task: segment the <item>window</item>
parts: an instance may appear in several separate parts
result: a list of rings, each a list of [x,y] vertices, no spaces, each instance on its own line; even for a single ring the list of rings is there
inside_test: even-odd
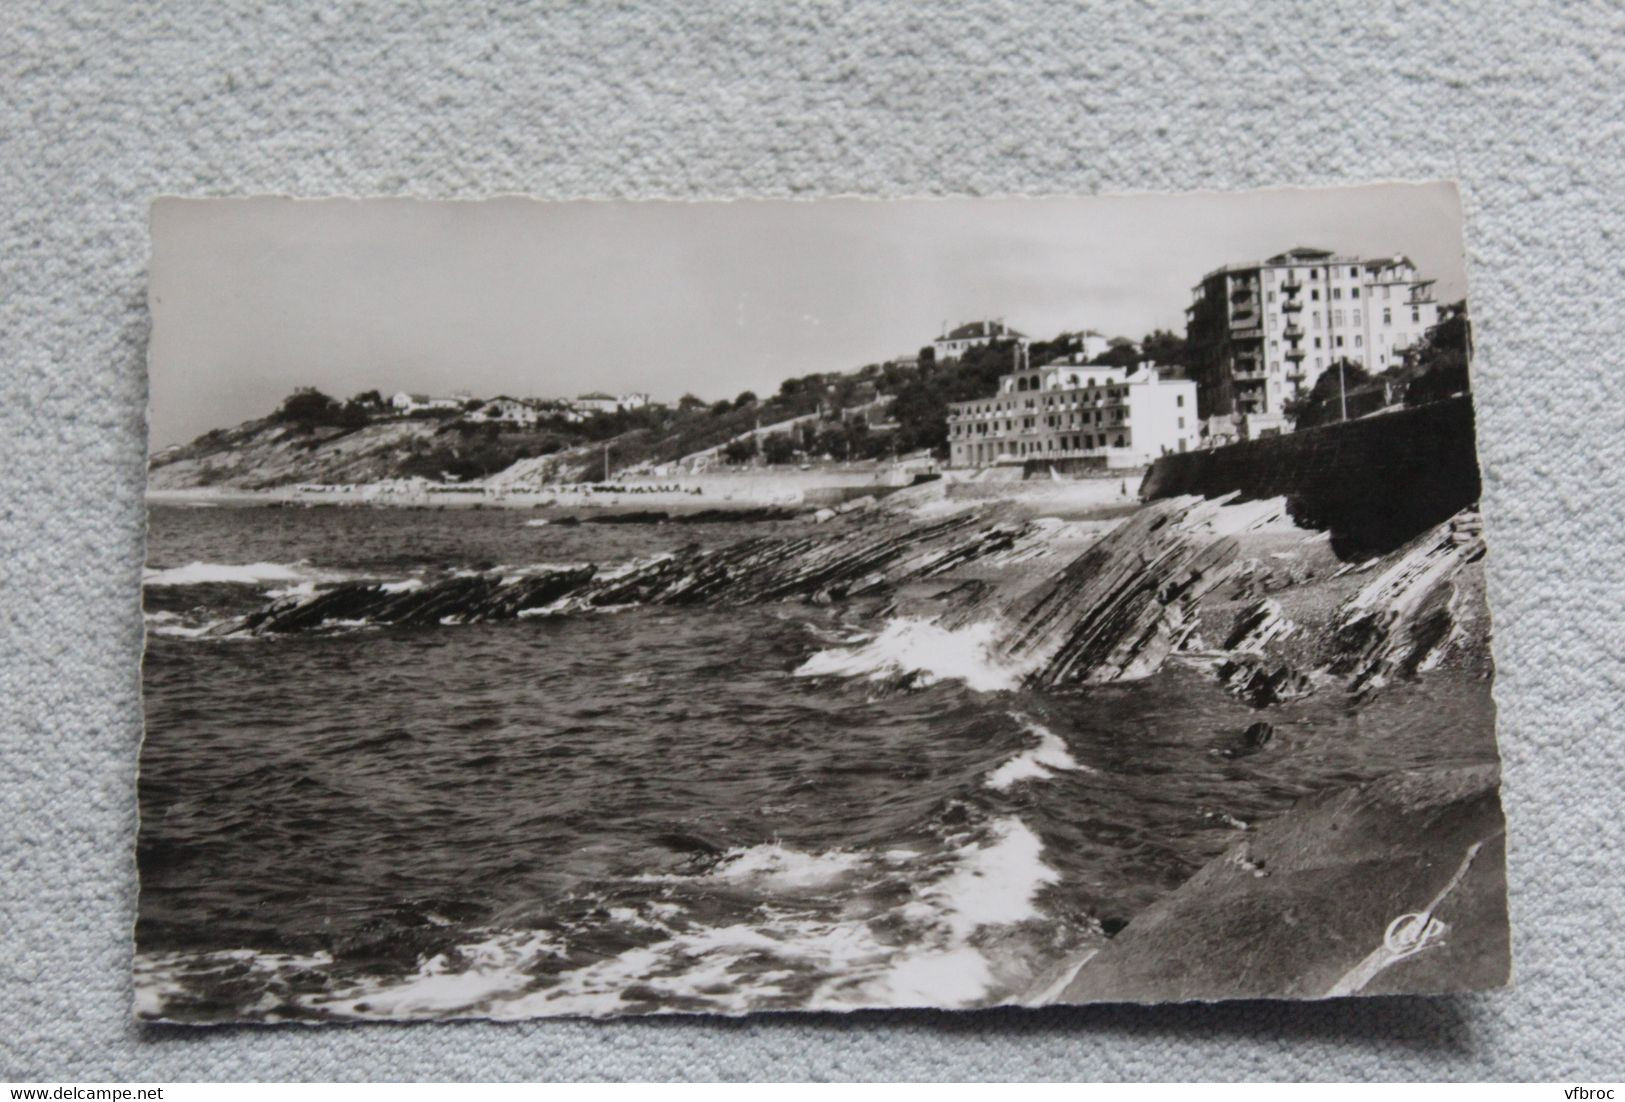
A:
[[[1357,334],[1354,339],[1354,347],[1359,348],[1363,346],[1363,337]]]
[[[1318,279],[1320,274],[1318,269],[1310,269],[1310,277],[1313,279]]]
[[[1391,309],[1385,307],[1383,310],[1383,324],[1388,325],[1392,324]]]
[[[1420,322],[1420,313],[1418,308],[1412,308],[1412,322]]]
[[[1321,324],[1321,317],[1319,311],[1313,311],[1311,314],[1311,322],[1313,327],[1319,328]]]
[[[1182,416],[1178,418],[1178,429],[1185,429],[1185,420]]]
[[[1353,311],[1353,322],[1354,326],[1359,327],[1362,322],[1362,316],[1360,310],[1357,309]]]
[[[1275,292],[1272,290],[1267,293],[1267,301],[1271,303],[1275,302]]]
[[[1335,338],[1335,346],[1341,348],[1344,344],[1344,340],[1343,336],[1339,335]]]
[[[1317,301],[1318,301],[1320,297],[1320,293],[1318,289],[1311,289],[1311,299]]]
[[[1335,325],[1341,327],[1344,323],[1344,312],[1341,310],[1332,311],[1332,320]]]
[[[1360,287],[1355,287],[1351,289],[1351,297],[1357,300],[1360,296]]]
[[[1349,271],[1349,275],[1356,278],[1358,277],[1359,271],[1358,267],[1350,267]]]
[[[1331,292],[1331,297],[1334,299],[1341,299],[1342,295],[1341,288],[1333,288]]]

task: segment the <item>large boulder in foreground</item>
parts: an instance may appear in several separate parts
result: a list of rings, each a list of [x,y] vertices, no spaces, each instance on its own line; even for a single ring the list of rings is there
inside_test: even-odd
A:
[[[1408,771],[1361,785],[1316,794],[1209,863],[1181,887],[1134,918],[1115,938],[1082,964],[1069,982],[1047,1001],[1074,1003],[1110,1001],[1148,1002],[1253,998],[1314,998],[1334,995],[1461,992],[1504,986],[1510,977],[1509,936],[1505,900],[1504,822],[1497,792],[1498,771],[1493,765]]]

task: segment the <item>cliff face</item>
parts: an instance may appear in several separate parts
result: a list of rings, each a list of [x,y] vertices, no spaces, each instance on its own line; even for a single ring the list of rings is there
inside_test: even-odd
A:
[[[191,443],[158,453],[149,461],[148,486],[155,490],[174,490],[213,486],[237,489],[261,489],[298,483],[365,483],[395,477],[415,452],[429,449],[438,425],[431,421],[398,420],[377,422],[351,432],[327,427],[306,431],[284,423],[263,419],[211,434]]]
[[[148,487],[162,492],[210,487],[239,490],[264,490],[298,484],[361,485],[413,477],[441,481],[449,474],[463,481],[486,480],[498,487],[596,479],[603,471],[604,446],[602,442],[574,443],[548,430],[516,430],[444,420],[384,418],[353,429],[324,426],[304,427],[268,418],[213,432],[187,444],[165,449],[149,458]],[[613,438],[621,447],[635,433]]]

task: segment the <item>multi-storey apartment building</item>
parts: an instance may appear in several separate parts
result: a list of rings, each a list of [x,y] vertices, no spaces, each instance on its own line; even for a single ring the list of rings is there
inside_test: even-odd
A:
[[[1144,364],[1137,368],[1061,363],[1019,370],[1001,377],[997,393],[988,398],[951,404],[948,420],[951,467],[970,467],[1035,459],[1093,459],[1108,467],[1136,466],[1164,454],[1195,449],[1200,438],[1195,383],[1162,376],[1154,365]]]
[[[1344,358],[1376,373],[1403,362],[1403,352],[1423,338],[1440,317],[1430,280],[1420,278],[1413,263],[1403,255],[1367,260],[1311,248],[1296,248],[1263,261],[1229,265],[1209,273],[1195,286],[1187,314],[1187,338],[1192,375],[1198,381],[1200,410],[1212,435],[1251,438],[1285,430],[1283,407],[1288,399],[1311,388],[1325,368]]]

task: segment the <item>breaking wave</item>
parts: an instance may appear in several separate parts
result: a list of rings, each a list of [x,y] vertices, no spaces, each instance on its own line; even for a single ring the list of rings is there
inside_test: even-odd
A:
[[[1091,771],[1073,758],[1065,742],[1049,729],[1030,721],[1025,721],[1028,731],[1037,736],[1037,744],[1005,762],[986,778],[986,786],[999,790],[1007,790],[1021,781],[1049,779],[1053,772],[1082,770]]]
[[[774,843],[726,852],[722,861],[709,875],[718,881],[747,881],[767,890],[793,891],[824,887],[835,880],[851,874],[863,864],[864,858],[858,854],[837,851],[825,854],[807,854]]]
[[[807,853],[773,843],[727,851],[708,872],[662,878],[700,893],[746,887],[759,903],[745,919],[706,924],[669,898],[610,907],[602,914],[639,944],[597,960],[573,947],[568,932],[488,928],[452,948],[427,957],[407,976],[341,982],[315,992],[299,985],[331,960],[244,952],[149,955],[138,960],[139,1013],[159,1019],[172,1000],[185,997],[187,979],[251,966],[266,992],[265,1018],[305,1013],[365,1018],[435,1016],[519,1019],[543,1014],[597,1016],[628,1012],[701,1011],[730,1014],[783,1009],[988,1005],[1017,998],[1034,978],[1034,946],[1044,938],[1037,895],[1059,877],[1043,860],[1043,842],[1018,818],[1009,815],[961,837],[955,849],[929,857],[907,847],[872,853]],[[832,913],[823,888],[847,880],[865,887]]]
[[[144,612],[144,620],[148,631],[155,635],[179,638],[196,638],[205,636],[219,627],[232,622],[230,617],[206,620],[199,623],[189,622],[179,614],[168,611]]]
[[[301,564],[282,564],[266,562],[243,564],[227,564],[200,562],[193,562],[186,565],[159,570],[148,569],[144,572],[143,584],[147,586],[181,586],[207,584],[265,585],[275,583],[297,584],[310,579],[310,571]]]
[[[887,623],[881,632],[857,646],[831,648],[814,653],[795,671],[797,675],[863,677],[874,681],[906,676],[918,687],[949,679],[959,680],[973,690],[985,693],[1018,689],[1027,668],[1004,661],[994,653],[998,624],[989,620],[956,629],[947,629],[926,620],[900,617]]]

